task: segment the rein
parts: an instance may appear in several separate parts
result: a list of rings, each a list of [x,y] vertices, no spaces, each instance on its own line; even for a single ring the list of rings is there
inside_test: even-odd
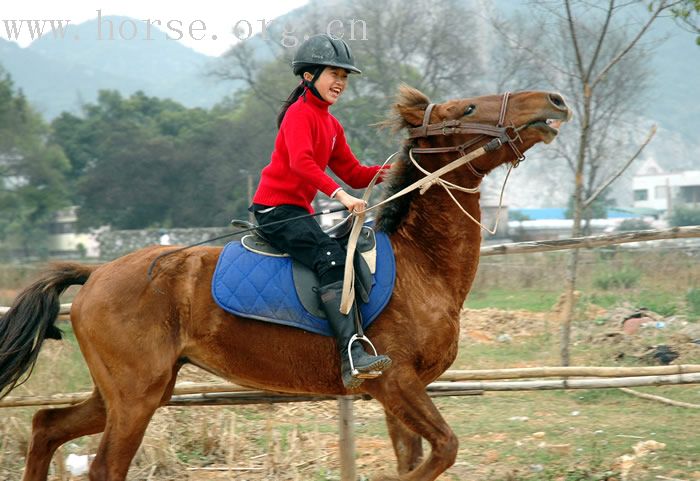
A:
[[[267,224],[257,225],[230,233],[215,237],[181,247],[162,253],[155,257],[149,266],[147,273],[150,282],[153,280],[153,271],[158,261],[164,257],[201,245],[241,234],[257,230],[260,227],[271,226],[310,217],[314,217],[342,211],[346,210],[344,206],[328,209],[326,209],[309,214],[305,214],[276,221],[265,223]]]
[[[497,227],[500,214],[498,216],[493,230],[487,228],[467,212],[458,202],[450,190],[457,190],[468,193],[479,193],[479,187],[469,188],[458,186],[442,179],[443,175],[464,165],[478,178],[483,178],[485,174],[477,170],[471,163],[475,159],[489,152],[495,151],[507,144],[512,149],[516,156],[511,165],[501,190],[499,205],[499,214],[502,202],[505,186],[511,170],[526,158],[515,145],[515,141],[522,142],[519,131],[525,128],[526,124],[519,127],[513,125],[505,126],[507,109],[510,92],[505,92],[503,97],[497,125],[493,126],[463,122],[456,120],[445,121],[434,124],[429,123],[430,116],[435,104],[429,104],[424,115],[423,124],[419,127],[409,129],[409,139],[435,135],[450,135],[460,133],[475,133],[480,135],[474,139],[456,146],[418,148],[413,146],[409,150],[409,158],[420,171],[427,175],[373,206],[366,208],[363,212],[373,210],[419,188],[422,195],[433,185],[438,184],[445,188],[452,199],[468,217],[489,233],[494,234]],[[412,153],[434,154],[459,151],[462,155],[448,164],[431,173],[420,166]],[[494,138],[480,147],[465,153],[466,149],[489,136]],[[370,191],[382,169],[380,169],[368,188]],[[397,153],[394,153],[382,164],[383,168]]]
[[[507,109],[510,92],[505,92],[503,97],[497,125],[493,126],[451,120],[433,124],[428,123],[435,104],[429,104],[426,109],[421,127],[409,129],[409,139],[440,135],[447,135],[471,133],[480,135],[465,143],[455,146],[422,148],[410,147],[409,158],[418,169],[426,176],[373,206],[365,208],[361,213],[352,212],[353,225],[347,247],[343,289],[340,310],[345,314],[349,314],[354,298],[354,272],[353,261],[356,244],[366,213],[419,188],[421,196],[433,185],[438,184],[443,187],[456,205],[474,222],[491,234],[495,234],[499,223],[505,186],[511,171],[526,158],[515,145],[515,141],[523,142],[518,132],[527,126],[525,125],[518,127],[514,125],[505,126]],[[480,188],[465,188],[443,180],[441,176],[464,165],[480,180],[485,174],[477,171],[471,164],[473,160],[489,152],[495,151],[507,144],[517,156],[512,162],[501,189],[498,212],[493,230],[489,229],[467,212],[450,191],[457,190],[468,193],[478,193]],[[457,152],[463,155],[448,164],[431,173],[421,167],[413,156],[413,152],[427,154]],[[363,198],[366,203],[383,167],[399,152],[395,152],[385,161],[365,191]],[[479,148],[466,152],[466,149],[485,139],[487,137],[494,138]]]

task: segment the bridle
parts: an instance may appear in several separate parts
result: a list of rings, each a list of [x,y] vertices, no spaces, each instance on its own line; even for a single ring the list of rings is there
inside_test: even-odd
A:
[[[439,135],[466,134],[479,134],[475,138],[456,146],[420,148],[410,146],[408,153],[410,160],[426,176],[360,213],[352,213],[353,223],[347,247],[344,281],[340,311],[346,314],[350,311],[354,297],[354,274],[353,259],[355,248],[366,213],[413,191],[418,189],[421,195],[434,185],[441,186],[465,215],[480,227],[490,233],[495,234],[499,221],[505,187],[510,171],[526,158],[515,145],[515,141],[522,142],[518,132],[528,125],[516,127],[512,124],[506,126],[506,115],[510,91],[503,94],[498,124],[494,126],[451,120],[430,124],[430,117],[435,104],[429,104],[426,109],[421,127],[408,129],[408,138],[413,139]],[[456,190],[468,193],[479,193],[479,187],[471,188],[461,187],[444,180],[441,176],[464,165],[480,179],[486,175],[471,165],[471,161],[485,154],[499,149],[506,144],[510,146],[517,157],[512,161],[501,190],[499,205],[494,228],[490,229],[475,218],[462,206],[451,191]],[[427,154],[457,152],[461,156],[433,172],[428,171],[419,165],[412,152]],[[362,197],[366,203],[382,169],[380,169],[370,183]],[[479,147],[474,146],[489,137],[493,137],[490,141]],[[385,161],[382,168],[399,153],[395,152]]]
[[[472,188],[462,187],[440,178],[451,171],[466,165],[479,180],[486,175],[471,165],[472,161],[484,154],[498,150],[504,145],[509,145],[515,154],[503,184],[499,204],[500,213],[505,185],[512,168],[516,167],[525,157],[514,143],[522,141],[519,132],[530,124],[525,124],[517,127],[513,124],[506,125],[507,109],[510,91],[503,94],[497,126],[451,120],[430,124],[430,117],[435,104],[429,104],[426,108],[421,126],[408,129],[408,139],[423,138],[436,135],[477,134],[476,137],[460,145],[440,147],[421,147],[409,146],[408,151],[409,159],[425,176],[376,204],[368,207],[363,211],[366,213],[420,188],[421,195],[434,185],[439,185],[444,188],[452,199],[468,217],[489,233],[494,234],[498,224],[499,216],[493,229],[489,229],[467,212],[453,195],[451,189],[471,194],[480,192],[479,186]],[[431,173],[423,168],[413,156],[413,152],[428,154],[458,152],[460,156]],[[384,163],[366,189],[363,199],[367,201],[374,185],[383,169],[399,152],[395,152]],[[490,137],[494,138],[479,147],[474,145]]]
[[[414,139],[440,135],[471,134],[478,134],[478,136],[459,145],[453,146],[437,147],[411,148],[411,153],[422,154],[432,154],[456,152],[464,156],[469,148],[481,142],[489,137],[493,137],[486,151],[493,151],[506,144],[510,146],[516,156],[512,163],[515,168],[525,157],[515,144],[516,141],[522,143],[519,132],[523,127],[517,128],[514,124],[506,125],[506,115],[510,92],[504,92],[502,99],[498,123],[494,126],[458,120],[447,120],[437,123],[430,123],[431,114],[436,104],[431,103],[426,108],[421,126],[408,129],[408,139]],[[469,162],[467,165],[471,172],[479,178],[484,177],[484,173],[478,172]]]

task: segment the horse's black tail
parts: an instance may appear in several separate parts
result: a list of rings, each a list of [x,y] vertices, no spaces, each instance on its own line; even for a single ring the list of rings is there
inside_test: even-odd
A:
[[[34,283],[18,295],[9,311],[0,318],[0,399],[28,378],[36,362],[43,341],[48,338],[61,339],[61,332],[54,324],[58,316],[60,308],[59,296],[69,286],[75,284],[84,284],[95,267],[72,263],[60,263],[54,265]],[[19,381],[28,370],[30,372],[23,381]]]

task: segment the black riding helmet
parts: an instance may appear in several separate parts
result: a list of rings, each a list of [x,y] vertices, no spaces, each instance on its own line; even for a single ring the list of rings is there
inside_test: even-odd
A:
[[[316,66],[329,66],[342,68],[352,73],[362,73],[355,65],[351,50],[344,40],[325,34],[318,34],[310,37],[302,43],[296,53],[292,63],[293,71],[295,75],[301,75],[306,71],[314,71]]]

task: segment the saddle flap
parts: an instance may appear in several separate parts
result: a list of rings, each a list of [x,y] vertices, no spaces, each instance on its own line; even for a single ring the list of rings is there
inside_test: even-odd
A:
[[[318,297],[312,288],[317,282],[315,274],[309,270],[294,272],[292,258],[253,254],[238,241],[228,243],[221,254],[212,281],[212,294],[216,303],[226,311],[241,316],[296,327],[320,334],[331,335],[330,328],[320,307]],[[368,302],[359,306],[362,313],[363,328],[367,328],[389,301],[395,278],[395,262],[389,238],[385,233],[378,233],[374,240],[376,244],[377,266],[376,273],[370,276],[371,291]],[[297,290],[295,284],[306,285],[305,289]],[[303,280],[298,276],[309,275],[311,280]],[[362,289],[360,285],[355,291],[362,296]],[[363,268],[355,265],[356,272],[361,272]],[[301,297],[305,297],[309,300],[302,305]],[[307,298],[304,293],[311,293]],[[356,286],[361,283],[356,280]]]

